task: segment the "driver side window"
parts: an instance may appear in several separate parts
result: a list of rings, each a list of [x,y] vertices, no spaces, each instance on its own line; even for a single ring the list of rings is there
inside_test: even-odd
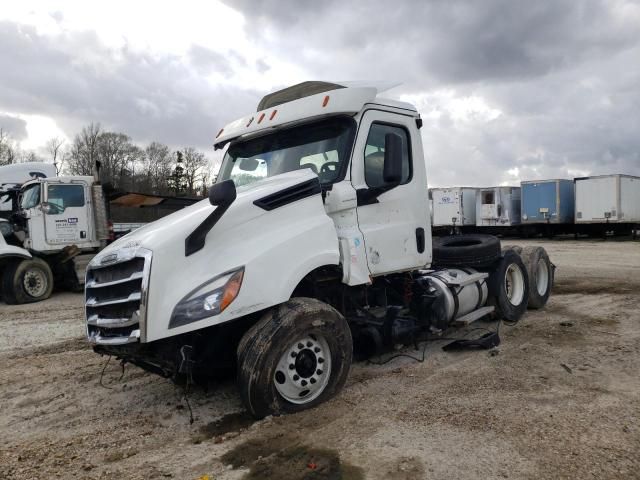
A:
[[[405,128],[398,126],[376,123],[372,123],[368,136],[364,153],[364,158],[365,180],[369,187],[380,187],[385,184],[383,176],[384,157],[385,147],[385,134],[392,133],[399,135],[402,140],[402,151],[403,155],[402,170],[402,178],[400,184],[407,184],[411,178],[412,169],[409,142],[409,134]]]
[[[55,205],[56,209],[61,212],[70,207],[80,207],[84,206],[84,187],[81,185],[65,185],[56,184],[52,185],[49,185],[47,191],[47,202],[52,205]]]

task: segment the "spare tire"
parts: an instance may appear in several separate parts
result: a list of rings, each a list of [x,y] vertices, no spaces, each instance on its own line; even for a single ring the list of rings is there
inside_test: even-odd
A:
[[[521,256],[527,270],[530,288],[529,291],[529,300],[528,304],[530,309],[539,309],[545,306],[549,298],[553,284],[554,278],[554,267],[551,263],[547,253],[543,247],[535,246],[527,246],[522,251]]]
[[[490,266],[500,259],[501,253],[501,248],[500,241],[496,236],[481,234],[464,234],[441,237],[433,240],[433,265],[439,267],[466,267],[485,268]]]

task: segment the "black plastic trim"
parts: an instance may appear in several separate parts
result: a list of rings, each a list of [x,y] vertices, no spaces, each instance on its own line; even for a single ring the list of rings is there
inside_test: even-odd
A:
[[[416,234],[417,250],[420,254],[424,253],[425,249],[425,232],[424,228],[420,227],[416,228]]]
[[[185,256],[189,256],[204,248],[206,235],[211,230],[224,214],[236,198],[236,192],[235,185],[232,180],[227,180],[211,187],[212,189],[225,190],[221,196],[223,198],[212,213],[199,225],[194,230],[185,240]]]
[[[308,197],[321,193],[321,186],[318,178],[314,178],[266,196],[254,201],[253,204],[265,210],[270,211]]]

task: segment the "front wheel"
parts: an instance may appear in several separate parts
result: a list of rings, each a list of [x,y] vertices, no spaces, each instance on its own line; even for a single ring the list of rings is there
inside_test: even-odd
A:
[[[50,297],[53,289],[53,276],[50,266],[43,260],[34,256],[34,258],[22,260],[9,265],[4,270],[2,282],[2,287],[6,303],[11,304],[21,304],[41,301]]]
[[[333,397],[344,386],[351,366],[353,345],[350,329],[344,317],[332,307],[315,299],[305,298],[295,298],[269,311],[261,320],[245,333],[238,347],[238,387],[243,403],[253,416],[260,418],[273,414],[291,413],[311,408]]]

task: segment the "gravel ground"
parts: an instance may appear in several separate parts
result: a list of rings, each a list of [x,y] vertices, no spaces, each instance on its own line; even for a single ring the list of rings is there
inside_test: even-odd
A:
[[[502,343],[496,356],[486,351],[443,353],[442,342],[429,344],[423,364],[400,358],[383,366],[354,364],[347,387],[337,398],[311,411],[254,422],[243,413],[232,380],[207,391],[191,391],[188,405],[181,391],[167,381],[129,365],[124,368],[93,353],[83,340],[82,295],[58,294],[48,301],[28,306],[0,306],[0,479],[78,478],[87,479],[198,479],[208,474],[209,479],[391,479],[596,478],[601,479],[640,478],[640,243],[566,240],[504,242],[544,245],[558,269],[555,293],[544,311],[530,311],[516,327],[501,327]],[[194,424],[189,423],[189,404],[193,410]]]

